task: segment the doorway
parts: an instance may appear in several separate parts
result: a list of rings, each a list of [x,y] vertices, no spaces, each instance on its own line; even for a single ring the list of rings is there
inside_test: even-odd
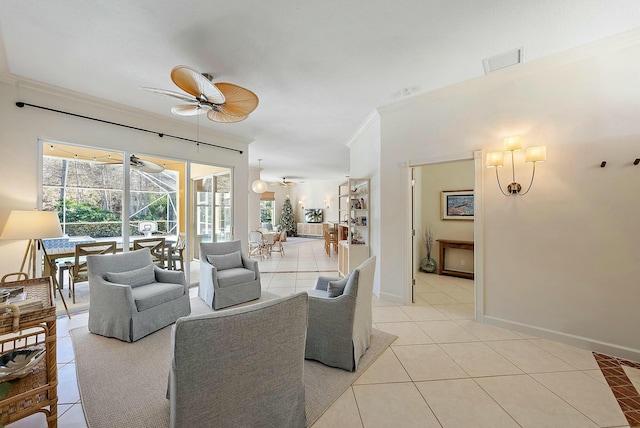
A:
[[[191,187],[190,209],[191,215],[191,223],[188,252],[191,256],[191,283],[199,282],[199,251],[200,243],[225,242],[233,239],[232,223],[233,215],[232,190],[233,186],[232,177],[232,169],[223,167],[191,163],[190,167]]]
[[[420,304],[423,300],[430,304],[446,304],[457,305],[473,314],[474,318],[478,318],[476,295],[477,291],[474,280],[464,279],[476,274],[476,250],[470,251],[460,248],[450,248],[446,250],[445,266],[440,259],[440,240],[469,242],[472,246],[477,238],[475,220],[467,217],[452,218],[443,211],[443,195],[447,196],[453,192],[476,189],[476,161],[472,158],[419,164],[410,167],[411,190],[411,277],[409,295],[412,303]],[[433,239],[430,256],[439,266],[433,273],[426,273],[423,269],[428,247],[424,235],[430,231]],[[444,270],[451,275],[439,275],[440,270]],[[474,205],[474,211],[478,208]]]

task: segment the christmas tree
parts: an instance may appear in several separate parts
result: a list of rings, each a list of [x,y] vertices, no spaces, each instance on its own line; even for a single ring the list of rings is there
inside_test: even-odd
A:
[[[297,236],[297,230],[292,206],[289,198],[286,198],[284,202],[279,223],[280,230],[287,230],[287,236]]]

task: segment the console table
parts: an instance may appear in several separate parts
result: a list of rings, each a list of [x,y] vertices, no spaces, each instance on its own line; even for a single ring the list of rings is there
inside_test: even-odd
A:
[[[297,231],[298,235],[314,236],[323,237],[323,223],[297,223]]]
[[[439,257],[438,274],[443,275],[447,275],[473,279],[475,274],[471,272],[465,272],[445,269],[445,257],[446,253],[445,249],[448,248],[453,249],[474,250],[474,241],[446,240],[438,239],[439,247]]]

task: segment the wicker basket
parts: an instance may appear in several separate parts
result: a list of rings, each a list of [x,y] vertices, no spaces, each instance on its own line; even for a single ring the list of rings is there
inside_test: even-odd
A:
[[[52,288],[50,276],[45,278],[37,278],[20,281],[5,283],[4,286],[23,286],[28,298],[35,298],[40,300],[44,303],[42,308],[19,313],[11,308],[12,304],[7,307],[12,309],[6,311],[0,315],[0,334],[16,331],[35,322],[41,322],[45,319],[55,316],[55,306],[52,299]]]
[[[57,424],[57,374],[56,351],[56,329],[55,306],[52,299],[52,286],[50,277],[4,283],[5,286],[23,286],[28,298],[37,298],[43,302],[43,307],[22,312],[11,305],[0,306],[0,352],[16,349],[46,348],[47,352],[44,358],[25,376],[10,381],[11,385],[7,396],[0,399],[0,423],[5,424],[10,423],[37,412],[42,412],[46,415],[49,428],[55,428]]]

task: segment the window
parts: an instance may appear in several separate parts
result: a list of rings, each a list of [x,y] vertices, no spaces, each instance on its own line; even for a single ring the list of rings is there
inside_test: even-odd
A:
[[[274,201],[264,201],[264,200],[260,202],[260,223],[269,223],[273,224],[274,214]]]

